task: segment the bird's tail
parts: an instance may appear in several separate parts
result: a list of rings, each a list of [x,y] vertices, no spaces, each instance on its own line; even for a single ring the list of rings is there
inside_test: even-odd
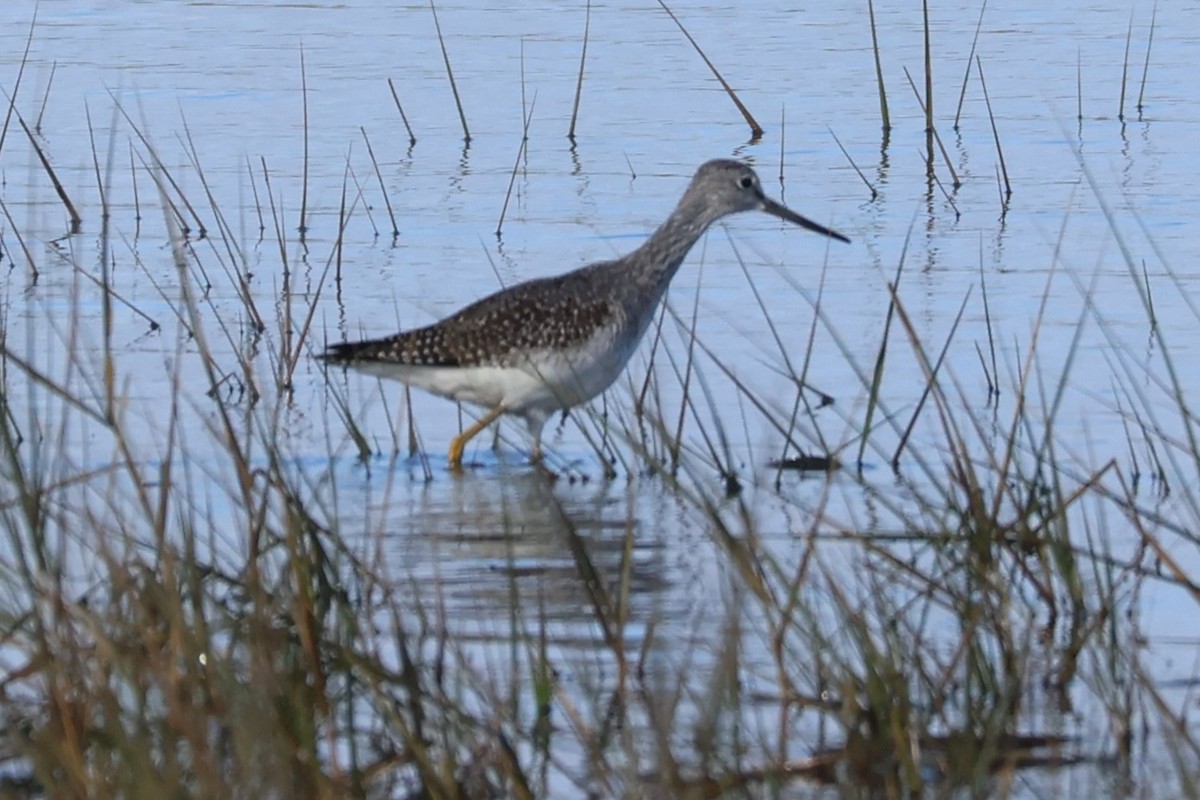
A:
[[[352,365],[356,363],[375,359],[380,352],[382,340],[367,340],[356,342],[344,342],[328,345],[323,353],[317,355],[318,359],[332,365]]]

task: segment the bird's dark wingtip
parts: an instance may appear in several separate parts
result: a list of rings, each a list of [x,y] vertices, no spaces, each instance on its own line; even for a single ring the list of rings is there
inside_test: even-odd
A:
[[[316,358],[328,365],[351,367],[381,363],[396,366],[453,367],[462,366],[461,362],[447,353],[438,352],[415,354],[398,345],[398,337],[345,342],[328,345],[323,353],[317,354]]]
[[[327,345],[325,351],[316,355],[317,360],[332,365],[350,365],[355,359],[355,354],[360,351],[363,343],[353,342],[343,342]]]

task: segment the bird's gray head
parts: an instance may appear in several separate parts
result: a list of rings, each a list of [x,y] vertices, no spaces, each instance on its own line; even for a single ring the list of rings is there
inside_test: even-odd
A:
[[[698,169],[685,194],[684,202],[692,201],[701,205],[710,214],[712,220],[734,213],[758,209],[801,226],[807,229],[849,243],[848,238],[837,232],[813,222],[766,196],[756,173],[750,166],[738,161],[727,159],[715,159],[705,163]]]

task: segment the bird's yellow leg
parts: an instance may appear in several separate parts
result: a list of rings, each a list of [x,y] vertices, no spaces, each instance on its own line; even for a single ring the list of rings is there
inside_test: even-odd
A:
[[[498,405],[490,410],[481,418],[452,440],[449,452],[449,461],[451,469],[460,471],[466,445],[474,437],[503,414],[505,410],[504,406]]]

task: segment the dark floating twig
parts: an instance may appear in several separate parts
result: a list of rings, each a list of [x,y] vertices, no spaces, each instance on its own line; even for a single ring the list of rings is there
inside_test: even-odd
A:
[[[1153,41],[1156,24],[1157,6],[1157,0],[1153,8],[1148,41],[1142,76],[1136,108],[1140,114],[1143,110],[1144,106],[1144,96],[1147,79]]]
[[[1012,191],[1006,168],[994,115],[991,107],[981,63],[977,55],[976,60],[982,88],[984,93],[985,101],[998,155],[1000,168],[1003,178],[1006,196],[1011,196]]]
[[[394,87],[393,80],[389,77],[387,81],[392,97],[402,119],[404,125],[409,136],[409,143],[410,147],[414,146],[417,141],[405,113],[399,100],[398,95]]]
[[[837,145],[848,161],[864,183],[871,192],[871,199],[874,200],[878,197],[878,192],[855,162],[840,141],[834,132],[831,127],[827,126],[827,129]],[[782,172],[781,174],[781,182],[782,180]]]
[[[1118,119],[1124,123],[1124,110],[1126,93],[1128,69],[1132,35],[1133,17],[1133,11],[1131,10],[1127,31],[1122,70],[1122,75],[1120,87],[1120,94],[1118,114]]]
[[[976,52],[979,35],[981,30],[982,22],[987,5],[987,0],[983,0],[966,65],[963,81],[960,90],[960,95],[957,106],[953,128],[956,132],[959,128],[962,107],[964,102],[966,89],[972,65]]]
[[[711,61],[705,54],[694,39],[663,0],[658,0],[659,4],[670,17],[704,61],[739,110],[750,127],[752,138],[757,139],[763,135],[764,131],[750,112],[740,100],[732,88],[721,75]]]
[[[636,180],[637,176],[631,161],[629,158],[627,153],[623,153],[624,156],[631,175],[631,180]]]
[[[877,80],[877,85],[880,105],[882,128],[885,132],[891,129],[889,112],[888,107],[879,46],[872,0],[868,0],[869,18]]]
[[[585,24],[579,68],[570,124],[567,138],[574,143],[578,112],[581,98],[582,85],[589,37],[591,1],[587,1],[585,13]]]
[[[430,6],[436,30],[448,77],[464,133],[464,142],[470,143],[471,137],[452,70],[436,10],[434,2],[430,0]]]
[[[785,471],[808,472],[830,472],[838,469],[840,465],[835,458],[828,455],[813,455],[801,453],[797,456],[771,460],[767,463],[770,468]]]

